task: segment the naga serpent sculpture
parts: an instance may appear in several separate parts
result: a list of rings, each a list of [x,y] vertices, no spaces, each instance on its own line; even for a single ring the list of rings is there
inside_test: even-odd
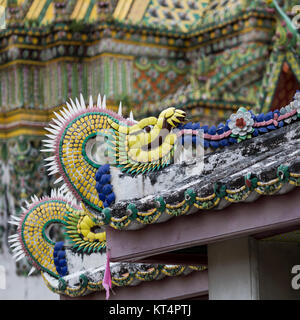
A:
[[[60,114],[55,113],[56,118],[49,124],[47,139],[43,141],[45,147],[42,151],[54,154],[46,159],[49,175],[61,175],[54,183],[65,182],[59,190],[52,190],[51,197],[44,197],[40,199],[32,196],[32,203],[23,208],[23,217],[12,217],[12,223],[18,226],[18,233],[10,237],[11,247],[17,260],[27,257],[33,267],[30,274],[36,269],[58,279],[68,274],[68,264],[66,260],[66,249],[74,252],[87,254],[104,252],[106,247],[106,236],[103,228],[104,222],[98,219],[103,209],[108,207],[117,200],[113,188],[110,171],[113,167],[116,172],[122,172],[132,177],[146,172],[158,170],[170,164],[178,139],[184,130],[175,130],[185,119],[185,112],[174,108],[167,109],[160,113],[159,117],[150,117],[137,122],[131,118],[126,119],[121,116],[121,104],[118,115],[110,110],[106,109],[106,98],[101,99],[100,94],[96,106],[91,98],[87,107],[82,95],[79,100],[69,102]],[[65,238],[63,242],[55,242],[51,236],[51,226],[58,224],[64,226]]]

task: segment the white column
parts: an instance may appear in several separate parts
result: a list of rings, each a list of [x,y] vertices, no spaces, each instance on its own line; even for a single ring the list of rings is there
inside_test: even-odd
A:
[[[257,250],[255,241],[248,238],[241,238],[239,239],[231,240],[215,243],[208,246],[208,270],[209,292],[209,300],[253,300],[257,299],[258,295],[257,258]]]

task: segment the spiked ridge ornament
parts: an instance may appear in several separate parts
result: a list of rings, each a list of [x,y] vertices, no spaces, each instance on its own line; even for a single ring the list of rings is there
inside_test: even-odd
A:
[[[36,196],[31,197],[31,203],[26,202],[26,207],[22,209],[24,214],[20,217],[12,216],[10,223],[17,226],[17,234],[10,236],[9,239],[10,246],[13,252],[13,257],[17,262],[26,256],[32,266],[29,275],[38,270],[47,272],[56,278],[60,276],[57,274],[53,259],[53,252],[54,244],[49,234],[49,229],[52,224],[58,223],[62,225],[66,225],[65,213],[71,208],[74,210],[82,210],[70,193],[63,193],[57,189],[51,190],[51,196],[39,198]]]
[[[162,129],[167,126],[174,128],[176,123],[181,123],[185,115],[183,111],[172,108],[163,111],[158,118],[152,117],[135,122],[132,111],[128,119],[122,117],[122,103],[120,102],[118,114],[106,109],[106,98],[99,95],[96,107],[91,96],[87,107],[81,93],[80,98],[66,103],[66,107],[60,113],[54,113],[55,117],[47,129],[49,133],[44,141],[43,152],[55,154],[47,158],[47,170],[50,175],[60,175],[54,183],[63,183],[60,189],[61,192],[71,192],[78,202],[83,201],[89,211],[95,210],[100,214],[104,206],[98,196],[95,177],[99,166],[109,163],[127,173],[133,175],[142,174],[159,169],[169,164],[177,139],[176,135],[171,132],[167,132],[159,145],[148,147],[153,142],[158,141]]]

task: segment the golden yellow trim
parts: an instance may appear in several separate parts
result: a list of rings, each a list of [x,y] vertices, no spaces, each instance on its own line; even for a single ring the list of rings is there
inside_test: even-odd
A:
[[[59,41],[57,42],[56,42],[46,46],[33,45],[21,44],[14,44],[7,46],[4,48],[0,50],[0,53],[2,53],[14,48],[23,49],[39,50],[46,49],[54,47],[58,45],[79,45],[82,43],[73,41],[69,42],[65,41]]]
[[[70,17],[72,20],[76,20],[77,17],[80,11],[81,7],[82,7],[84,2],[86,1],[84,0],[78,0]]]
[[[126,0],[122,10],[120,13],[119,17],[117,17],[121,20],[124,20],[126,17],[131,7],[133,0]]]
[[[294,173],[290,173],[290,175],[291,177],[300,178],[300,174]]]
[[[144,15],[150,1],[151,0],[135,0],[128,15],[128,19],[132,21],[134,23],[136,23],[142,19]]]
[[[0,70],[3,69],[8,68],[6,67],[12,66],[18,64],[34,65],[39,66],[44,66],[49,64],[50,63],[60,61],[74,61],[75,59],[67,57],[62,57],[64,58],[60,58],[49,61],[44,62],[34,61],[29,61],[21,59],[13,61],[10,62],[2,65],[0,65]]]
[[[189,211],[190,207],[188,204],[182,212],[183,215],[187,213]]]
[[[45,5],[47,0],[34,0],[34,1],[31,6],[26,16],[25,21],[26,19],[31,20],[38,19],[39,16],[43,9]],[[53,7],[54,10],[54,7],[52,3],[51,4]]]
[[[141,42],[129,40],[115,39],[113,40],[116,42],[120,42],[126,44],[138,45],[142,46],[146,46],[150,47],[166,49],[170,50],[179,51],[180,51],[184,49],[178,47],[172,46],[163,45],[152,43],[142,43],[141,45]]]
[[[118,223],[125,221],[127,218],[128,220],[128,216],[126,216],[128,215],[124,216],[121,218],[117,218],[113,217],[112,216],[111,221]]]
[[[175,205],[166,204],[166,208],[173,210],[173,209],[177,209],[181,207],[185,204],[186,200],[183,200],[183,201]]]
[[[34,0],[26,16],[26,19],[30,20],[33,19],[33,15],[34,16],[38,6],[39,6],[40,0]]]
[[[156,213],[154,217],[153,216],[151,222],[146,222],[142,219],[138,217],[137,216],[137,221],[143,224],[150,224],[150,223],[152,224],[159,219],[162,213],[161,212],[157,212],[159,213]]]
[[[231,38],[239,34],[243,34],[249,32],[257,30],[261,31],[265,31],[267,32],[271,30],[271,28],[255,27],[250,27],[246,28],[241,31],[237,31],[223,36],[223,37],[211,40],[185,49],[182,51],[188,52],[214,43],[219,42],[224,39]],[[202,34],[201,32],[200,35]]]
[[[55,16],[54,8],[54,4],[55,3],[51,2],[46,12],[45,16],[42,21],[41,24],[47,24],[53,21]]]
[[[256,192],[262,195],[272,195],[279,191],[282,187],[283,184],[281,183],[280,182],[276,188],[275,186],[275,189],[271,192],[264,192],[264,191],[259,188],[261,187],[255,188],[255,190]]]
[[[294,181],[290,180],[289,181],[289,182],[291,185],[300,186],[300,184]]]
[[[154,208],[146,212],[138,212],[138,216],[147,217],[145,216],[150,216],[155,213],[156,213],[157,209],[158,208]]]
[[[129,10],[132,3],[132,0],[119,0],[115,10],[113,14],[113,17],[116,19],[120,19],[118,20],[124,19],[121,17],[124,17],[125,18]],[[129,6],[128,4],[129,2]]]
[[[208,210],[212,208],[217,206],[221,200],[220,198],[217,198],[213,204],[213,206],[211,206],[208,208],[204,208],[203,205],[199,205],[196,203],[193,204],[196,208],[201,209]]]
[[[242,188],[232,190],[228,189],[226,189],[226,192],[229,194],[235,194],[245,190],[246,187],[244,186],[240,187]]]
[[[257,185],[263,187],[264,187],[276,184],[278,181],[279,183],[279,178],[276,178],[270,181],[265,183],[263,182],[258,182]]]
[[[47,131],[46,131],[43,129],[38,128],[36,129],[28,129],[30,128],[22,129],[20,128],[8,133],[1,133],[0,131],[0,139],[5,139],[14,137],[22,135],[29,135],[40,136],[44,136]]]
[[[127,280],[130,276],[129,272],[128,274],[120,277],[115,277],[114,275],[113,280],[118,281],[120,281]]]
[[[31,61],[21,59],[9,62],[0,66],[0,70],[17,64],[33,65],[40,66],[46,66],[56,62],[67,61],[75,62],[80,60],[82,58],[76,57],[60,57],[55,59],[43,62],[30,60]],[[124,55],[111,53],[103,53],[99,55],[92,57],[83,58],[82,61],[90,61],[103,57],[113,57],[121,59],[134,60],[133,56]]]
[[[38,16],[39,18],[41,12],[45,5],[47,0],[38,0],[39,3],[32,16],[32,19],[38,19]]]
[[[22,121],[41,122],[45,122],[49,121],[49,118],[50,114],[46,113],[45,115],[45,113],[41,115],[35,113],[33,114],[29,114],[25,111],[23,112],[19,112],[21,113],[11,116],[7,116],[9,117],[0,114],[0,125],[10,124],[15,122]]]
[[[84,0],[83,6],[82,6],[80,11],[77,17],[77,20],[83,20],[87,12],[88,8],[90,4],[90,0],[88,1],[89,0]]]
[[[116,18],[117,18],[124,4],[124,0],[119,0],[113,13],[113,17]]]
[[[5,6],[4,6],[0,4],[0,14],[2,17],[5,13]]]
[[[202,202],[211,200],[215,198],[216,196],[216,195],[214,192],[212,195],[205,197],[196,197],[196,201],[198,201]]]
[[[22,108],[9,111],[0,113],[0,119],[3,118],[7,118],[20,114],[28,114],[41,116],[46,114],[50,114],[60,109],[66,105],[64,104],[63,104],[60,106],[49,109],[43,110],[37,109],[39,110],[33,109],[26,109]]]
[[[39,45],[17,44],[12,44],[0,50],[0,54],[14,48],[23,49],[39,50],[43,50],[61,45],[78,45],[78,46],[83,44],[81,41],[59,41],[43,46]],[[172,46],[156,44],[152,43],[143,43],[142,46],[145,46],[158,48],[177,51],[181,50],[180,48]],[[118,42],[120,42],[125,44],[140,45],[141,47],[141,42],[128,40],[117,39],[113,39],[113,41]],[[83,45],[87,47],[98,43],[102,40],[94,40],[96,41],[89,42],[83,43],[85,44]]]
[[[97,20],[98,16],[97,4],[95,3],[94,7],[92,8],[91,13],[89,19],[90,21],[94,21]]]
[[[219,119],[220,118],[221,118],[225,117],[225,113],[223,109],[217,111]]]
[[[248,13],[241,17],[242,16],[234,17],[236,18],[230,21],[231,22],[226,21],[219,24],[208,27],[205,29],[200,30],[190,34],[192,37],[196,36],[201,35],[206,32],[213,31],[211,30],[219,29],[228,25],[228,23],[235,24],[242,20],[248,21],[249,18],[255,17],[259,17],[267,19],[271,19],[270,16],[268,16],[266,17],[264,13],[260,14],[256,12],[250,12]],[[274,17],[273,20],[276,25],[275,19]]]
[[[99,58],[104,57],[112,57],[120,59],[130,60],[134,60],[134,56],[120,54],[110,53],[103,53],[97,56],[92,57],[84,58],[84,61],[92,61]]]

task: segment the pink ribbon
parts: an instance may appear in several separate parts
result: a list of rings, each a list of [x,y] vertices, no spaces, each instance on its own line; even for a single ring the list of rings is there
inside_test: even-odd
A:
[[[108,250],[107,253],[107,258],[106,267],[104,275],[103,283],[102,284],[104,288],[106,291],[106,300],[108,300],[110,296],[110,290],[112,287],[111,275],[110,266],[110,254]]]

